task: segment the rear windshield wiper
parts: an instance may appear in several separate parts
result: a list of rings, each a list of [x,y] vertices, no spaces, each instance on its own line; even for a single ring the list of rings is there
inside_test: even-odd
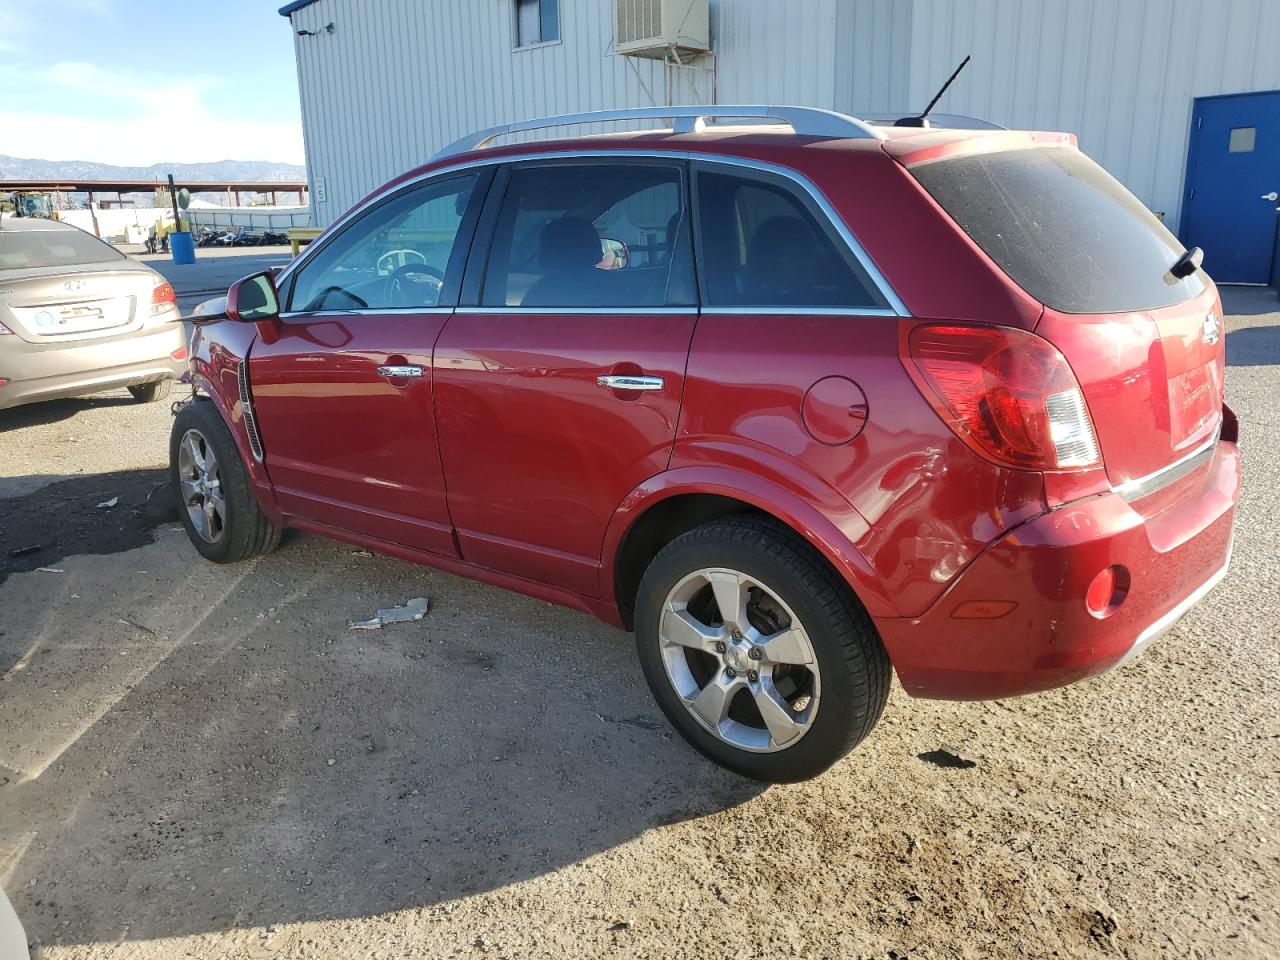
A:
[[[1192,275],[1201,266],[1204,254],[1200,247],[1196,246],[1188,250],[1175,261],[1169,272],[1175,279],[1184,279]]]

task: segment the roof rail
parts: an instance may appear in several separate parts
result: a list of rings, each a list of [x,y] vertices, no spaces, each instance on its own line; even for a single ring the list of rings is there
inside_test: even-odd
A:
[[[835,112],[811,107],[750,105],[703,105],[626,108],[591,112],[512,122],[472,133],[453,142],[437,153],[434,160],[484,147],[499,137],[515,133],[560,126],[592,123],[657,119],[672,121],[676,133],[701,132],[709,119],[742,119],[755,118],[775,120],[790,126],[796,135],[837,138],[884,139],[885,134],[864,121]]]

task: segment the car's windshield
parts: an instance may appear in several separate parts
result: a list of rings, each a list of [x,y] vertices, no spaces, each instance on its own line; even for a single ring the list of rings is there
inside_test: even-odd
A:
[[[1185,250],[1164,225],[1132,193],[1081,152],[1068,146],[1012,150],[925,162],[911,167],[910,172],[987,254],[1026,292],[1052,309],[1072,313],[1109,313],[1152,309],[1178,304],[1196,296],[1205,289],[1201,272],[1177,281],[1168,272]]]
[[[123,255],[107,244],[78,229],[5,230],[0,223],[0,270],[4,270],[112,262],[124,259]]]

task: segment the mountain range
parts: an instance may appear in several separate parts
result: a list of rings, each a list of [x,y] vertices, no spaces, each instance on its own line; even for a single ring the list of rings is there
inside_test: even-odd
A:
[[[306,181],[306,171],[302,165],[265,161],[224,160],[204,163],[158,163],[143,167],[124,166],[76,160],[61,161],[19,158],[0,154],[0,187],[5,179],[44,179],[157,180],[163,182],[170,172],[179,180],[198,181],[240,180],[245,181]]]

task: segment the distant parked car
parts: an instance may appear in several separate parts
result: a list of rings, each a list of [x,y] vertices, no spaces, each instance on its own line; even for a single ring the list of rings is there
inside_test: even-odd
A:
[[[883,127],[815,109],[743,106],[619,112],[574,121],[677,115],[678,130],[483,147],[512,128],[484,131],[375,193],[336,222],[276,278],[265,272],[239,281],[193,336],[193,379],[204,396],[179,409],[171,436],[171,469],[191,542],[216,563],[269,551],[283,526],[299,527],[582,609],[636,631],[640,665],[666,717],[697,750],[757,780],[793,780],[816,775],[861,741],[881,715],[893,667],[909,695],[953,699],[1003,698],[1064,685],[1107,671],[1158,638],[1226,574],[1241,473],[1236,418],[1225,402],[1221,305],[1213,283],[1166,228],[1064,133]],[[785,119],[793,128],[703,127],[698,111]],[[548,699],[547,723],[574,707],[563,691],[528,690]],[[512,642],[512,664],[541,655],[533,645]]]
[[[52,220],[0,218],[0,409],[37,401],[88,394],[124,386],[140,402],[158,401],[169,395],[172,382],[186,371],[187,343],[173,288],[159,273],[72,225]]]

